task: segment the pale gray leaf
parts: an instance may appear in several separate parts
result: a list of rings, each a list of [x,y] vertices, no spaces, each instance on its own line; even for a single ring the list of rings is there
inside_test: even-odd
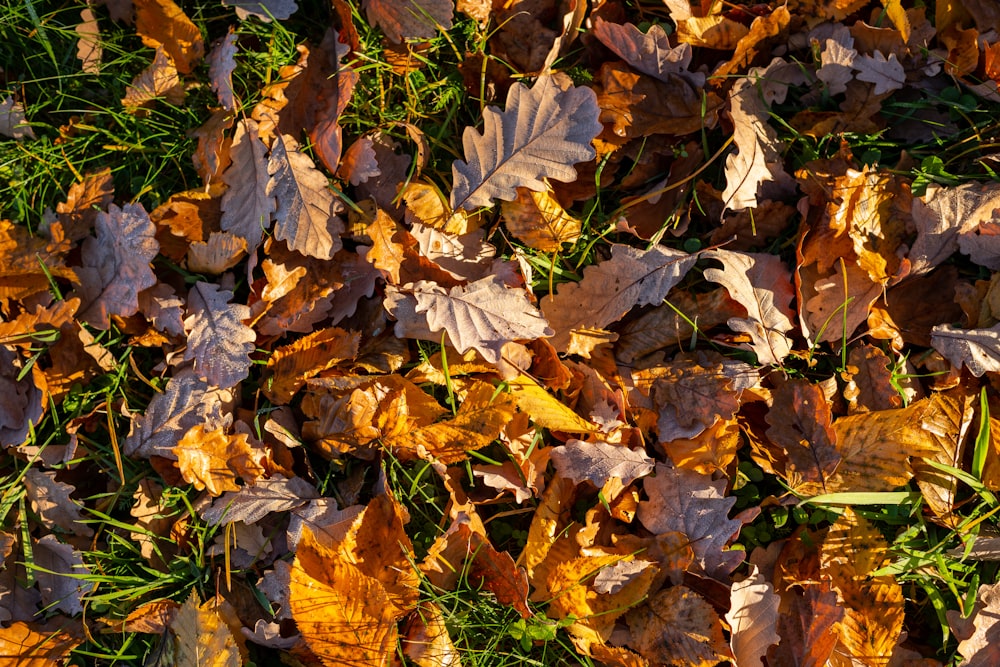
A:
[[[107,212],[98,212],[95,223],[96,237],[87,238],[81,252],[82,266],[76,269],[80,282],[79,291],[83,305],[78,315],[80,319],[100,329],[108,329],[110,315],[128,317],[139,311],[138,295],[141,291],[155,285],[157,281],[150,264],[160,249],[155,237],[156,229],[142,205],[135,203],[119,208],[112,203]]]
[[[659,24],[653,24],[645,34],[631,23],[621,24],[611,23],[599,17],[594,22],[593,35],[607,47],[634,68],[657,79],[669,83],[671,74],[684,77],[695,87],[702,87],[705,82],[705,75],[700,73],[695,74],[688,71],[693,55],[691,44],[683,43],[671,48],[667,33]]]
[[[560,475],[569,479],[578,484],[586,480],[599,489],[611,478],[618,478],[626,487],[636,479],[648,475],[653,469],[655,461],[643,451],[599,441],[591,442],[569,439],[566,444],[551,449],[551,459]]]
[[[248,524],[253,524],[272,513],[287,511],[303,506],[311,500],[320,497],[314,486],[299,477],[288,479],[280,475],[275,475],[269,479],[260,479],[254,484],[245,486],[237,492],[227,492],[217,499],[212,506],[201,513],[202,518],[212,525],[241,521]]]
[[[239,19],[244,20],[252,16],[266,23],[270,22],[272,18],[282,21],[288,18],[299,9],[296,0],[222,0],[223,6],[234,8]]]
[[[602,569],[593,579],[593,589],[600,594],[614,594],[618,592],[650,567],[656,566],[654,562],[640,559],[633,559],[629,560],[621,560]]]
[[[14,101],[13,97],[8,95],[0,104],[0,135],[19,140],[26,138],[35,138],[32,128],[26,122],[24,108],[22,103]]]
[[[274,141],[268,163],[269,178],[265,194],[275,197],[277,205],[275,212],[275,238],[286,241],[289,248],[302,254],[326,260],[332,259],[334,253],[342,247],[341,235],[345,230],[345,224],[336,214],[340,206],[329,187],[328,179],[315,166],[312,160],[299,150],[297,142],[288,135],[283,135]]]
[[[228,187],[222,197],[220,227],[246,240],[248,252],[252,254],[262,241],[264,231],[270,227],[271,219],[276,207],[275,199],[267,190],[269,181],[266,145],[259,139],[257,123],[249,118],[237,123],[230,154],[231,162],[221,177]]]
[[[501,112],[494,107],[483,109],[484,122],[481,134],[469,126],[462,137],[466,161],[454,161],[451,209],[471,209],[491,205],[494,199],[513,201],[517,197],[516,187],[523,187],[540,192],[547,188],[543,177],[571,183],[578,176],[573,164],[593,159],[597,153],[590,142],[604,129],[599,120],[600,111],[595,93],[589,88],[571,86],[563,91],[552,76],[541,76],[530,90],[522,84],[514,84],[509,90],[505,111]]]
[[[34,572],[41,593],[42,601],[46,607],[58,609],[70,616],[83,612],[81,597],[93,590],[95,583],[72,575],[86,575],[90,572],[79,553],[69,545],[59,542],[54,535],[48,534],[37,541],[33,547],[34,563],[37,567]]]
[[[185,327],[190,330],[184,360],[193,360],[195,371],[209,383],[223,389],[230,388],[247,377],[251,363],[250,354],[254,349],[256,334],[253,329],[243,323],[250,315],[250,308],[244,305],[228,303],[234,297],[231,291],[223,290],[217,285],[199,281],[191,289],[188,296],[188,304],[191,314],[185,321]]]
[[[69,496],[76,489],[72,485],[57,481],[53,471],[40,471],[31,467],[26,473],[23,480],[32,509],[39,515],[44,523],[57,526],[65,531],[88,538],[94,534],[90,526],[84,523],[80,505]]]
[[[754,665],[763,664],[762,660],[770,646],[778,643],[780,638],[777,632],[780,598],[774,591],[773,586],[759,571],[754,564],[748,578],[732,584],[730,610],[726,613],[725,617],[731,628],[730,644],[738,665]]]
[[[931,331],[931,345],[958,369],[964,364],[976,377],[980,377],[986,372],[1000,372],[1000,323],[988,328],[963,330],[946,325],[935,326]]]
[[[531,303],[525,290],[507,287],[491,276],[465,285],[455,286],[448,290],[430,281],[421,281],[398,290],[391,286],[387,286],[387,294],[391,291],[407,292],[416,299],[415,313],[423,314],[431,332],[446,331],[451,342],[461,353],[474,348],[490,363],[499,362],[503,344],[520,339],[534,339],[551,336],[553,332],[539,312]]]

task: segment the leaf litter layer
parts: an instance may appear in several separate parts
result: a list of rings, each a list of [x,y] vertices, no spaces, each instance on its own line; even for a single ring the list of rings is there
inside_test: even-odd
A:
[[[80,7],[34,3],[3,9],[4,82],[0,112],[4,220],[0,220],[0,654],[24,664],[417,664],[792,665],[996,664],[998,498],[1000,470],[998,187],[994,177],[1000,14],[973,0],[930,6],[896,0],[765,4],[433,0],[312,3],[111,1]]]

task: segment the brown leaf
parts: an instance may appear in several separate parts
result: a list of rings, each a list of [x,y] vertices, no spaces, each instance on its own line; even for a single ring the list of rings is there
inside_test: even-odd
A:
[[[76,272],[65,267],[63,255],[70,249],[61,232],[61,225],[57,223],[50,224],[50,232],[53,236],[51,242],[31,233],[27,226],[13,223],[7,220],[0,220],[0,298],[9,299],[22,299],[49,288],[49,276],[76,280]]]
[[[248,376],[256,333],[243,323],[250,315],[249,308],[245,305],[228,303],[234,297],[232,292],[220,289],[218,285],[198,281],[191,289],[188,296],[188,309],[191,314],[185,319],[184,324],[189,333],[184,359],[194,361],[195,371],[210,384],[223,389],[231,388]]]
[[[513,85],[508,94],[505,111],[501,112],[492,107],[484,108],[484,127],[481,133],[470,127],[466,129],[462,139],[466,161],[453,162],[453,187],[450,200],[452,209],[472,209],[491,206],[494,199],[515,200],[517,186],[540,191],[546,189],[543,177],[568,182],[575,180],[577,173],[572,164],[592,160],[597,155],[590,142],[603,129],[598,120],[599,111],[594,93],[588,88],[570,86],[563,90],[553,76],[543,76],[529,89],[519,84]]]
[[[39,568],[34,574],[37,579],[42,598],[42,603],[48,608],[58,609],[68,615],[72,616],[83,612],[83,597],[93,591],[96,583],[87,580],[87,576],[92,574],[78,551],[68,544],[61,543],[51,532],[38,540],[33,544],[33,564]]]
[[[228,232],[211,232],[207,242],[193,242],[188,250],[187,261],[187,267],[190,272],[216,275],[220,274],[239,263],[247,250],[247,245],[245,240]]]
[[[543,313],[555,332],[550,342],[557,350],[564,351],[569,342],[571,330],[583,328],[604,328],[620,319],[634,306],[660,304],[672,287],[678,283],[697,260],[697,256],[657,245],[646,251],[622,245],[613,245],[611,260],[586,267],[581,282],[562,284],[555,295],[548,295],[542,299],[541,306]]]
[[[452,26],[454,7],[454,0],[401,0],[394,2],[387,0],[362,0],[362,7],[369,21],[381,28],[391,42],[399,43],[411,38],[424,39],[435,37],[438,29],[449,30]]]
[[[234,492],[226,492],[210,507],[201,512],[202,518],[211,525],[230,524],[238,521],[253,525],[270,514],[292,510],[305,505],[311,500],[320,497],[314,486],[299,477],[289,479],[277,473],[269,478],[259,478],[252,484],[247,484]]]
[[[975,329],[958,329],[946,324],[934,326],[931,332],[931,344],[958,369],[964,365],[975,377],[981,377],[985,372],[1000,372],[1000,323],[989,328]]]
[[[789,380],[779,384],[773,392],[773,406],[766,416],[769,427],[766,434],[769,439],[783,449],[788,458],[785,478],[792,489],[804,495],[815,495],[828,492],[827,482],[836,472],[841,461],[841,456],[837,449],[837,436],[832,426],[832,409],[821,388],[804,380]]]
[[[740,582],[733,583],[730,609],[724,617],[731,629],[730,645],[737,664],[757,664],[765,657],[769,648],[780,641],[776,628],[779,616],[779,596],[775,594],[773,585],[765,579],[755,566],[751,566],[750,576]]]
[[[82,642],[82,638],[77,638],[64,631],[35,630],[35,625],[18,621],[8,627],[0,628],[0,658],[17,667],[57,667],[63,664],[72,649]]]
[[[67,532],[86,537],[93,536],[93,530],[84,522],[80,504],[73,500],[70,496],[75,490],[74,486],[56,480],[56,473],[52,471],[41,471],[30,467],[26,472],[23,481],[31,507],[47,525],[55,525]]]
[[[17,353],[6,346],[0,346],[0,447],[20,446],[27,441],[35,425],[40,421],[45,409],[45,393],[37,385],[34,371],[21,377],[22,363]]]
[[[419,667],[461,667],[461,658],[450,637],[444,616],[436,603],[424,602],[408,618],[402,631],[402,651],[405,656]]]
[[[269,23],[273,19],[281,21],[287,19],[299,9],[296,0],[223,0],[222,5],[230,7],[234,7],[238,18],[245,21],[249,16],[253,16],[265,23]]]
[[[13,96],[9,95],[0,103],[0,133],[4,136],[18,140],[25,138],[35,138],[33,130],[26,120],[24,107],[22,102],[14,100]]]
[[[703,74],[695,74],[688,72],[693,54],[690,44],[682,44],[671,48],[666,31],[659,25],[653,24],[645,34],[630,22],[622,25],[605,21],[599,16],[594,23],[593,35],[616,54],[637,70],[665,82],[669,82],[671,75],[679,75],[689,79],[691,84],[697,88],[704,86],[705,78]]]
[[[631,637],[628,643],[654,664],[681,667],[710,667],[732,656],[723,634],[721,620],[710,604],[692,590],[684,586],[675,586],[662,591],[653,596],[647,604],[628,612],[626,618],[631,630]]]
[[[724,550],[728,541],[736,535],[742,525],[740,520],[726,518],[737,498],[724,496],[725,480],[713,481],[710,476],[657,463],[655,476],[644,478],[643,485],[649,500],[640,501],[637,516],[642,525],[655,534],[677,531],[687,535],[700,566],[710,577],[727,577],[743,560],[743,552]]]
[[[316,168],[311,159],[299,150],[297,142],[289,135],[283,135],[275,140],[268,163],[269,178],[266,193],[277,200],[278,206],[274,212],[275,222],[275,239],[287,241],[289,248],[308,256],[329,260],[342,246],[340,236],[345,230],[343,222],[336,214],[341,206],[330,190],[327,178]]]
[[[479,216],[471,215],[465,210],[452,211],[447,199],[436,186],[418,181],[414,181],[407,184],[402,193],[402,197],[406,203],[405,221],[411,225],[420,224],[430,228],[441,230],[448,233],[461,235],[471,232],[475,227]]]
[[[991,664],[1000,659],[1000,626],[996,623],[1000,614],[1000,596],[998,592],[999,585],[994,585],[982,584],[977,591],[976,613],[973,619],[973,633],[960,642],[958,648],[959,653],[966,658],[966,665],[984,665]]]
[[[56,211],[68,239],[78,241],[88,237],[98,215],[98,209],[106,209],[113,199],[114,191],[110,167],[100,171],[86,174],[81,182],[72,184],[67,193],[66,201],[56,205]]]
[[[357,185],[381,174],[378,164],[372,141],[369,137],[361,136],[344,152],[336,173],[337,177],[349,182],[353,185]]]
[[[176,65],[179,72],[183,74],[189,74],[204,55],[204,43],[199,29],[172,0],[133,0],[135,11],[135,29],[147,47],[162,49]]]
[[[838,641],[838,625],[844,615],[844,608],[838,604],[836,592],[823,585],[809,585],[801,595],[797,587],[785,596],[789,599],[789,610],[778,617],[777,627],[781,640],[779,644],[770,648],[767,653],[769,664],[803,667],[821,667],[826,665]]]
[[[725,285],[731,297],[747,309],[748,318],[731,318],[727,324],[735,331],[746,333],[753,339],[748,347],[756,353],[759,363],[779,365],[791,350],[791,342],[784,334],[794,328],[792,321],[793,313],[789,305],[794,294],[791,282],[791,275],[778,256],[766,254],[741,253],[719,249],[704,252],[705,256],[723,262],[724,270],[706,269],[704,275],[706,279]]]
[[[236,67],[234,57],[238,50],[236,42],[237,36],[231,26],[226,35],[216,40],[207,59],[209,66],[209,77],[212,89],[216,94],[220,105],[225,109],[231,111],[235,109],[236,103],[232,80],[232,74]]]
[[[88,238],[82,246],[82,266],[76,269],[80,282],[79,292],[83,305],[78,318],[97,328],[106,330],[110,325],[110,315],[128,317],[139,311],[138,293],[156,284],[157,280],[150,266],[159,249],[159,245],[155,238],[155,227],[141,204],[128,204],[121,208],[111,204],[107,213],[99,213],[96,220],[96,238]]]

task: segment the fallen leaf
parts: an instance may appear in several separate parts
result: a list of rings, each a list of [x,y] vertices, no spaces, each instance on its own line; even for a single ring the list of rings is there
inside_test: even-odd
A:
[[[97,17],[89,6],[82,9],[80,13],[81,21],[74,30],[78,36],[76,56],[81,62],[83,72],[89,74],[99,74],[102,58],[103,50],[100,43],[100,32]]]
[[[391,315],[403,300],[410,299],[414,313],[425,318],[430,332],[445,331],[455,348],[461,353],[474,348],[490,363],[497,363],[500,359],[503,345],[509,341],[550,336],[554,333],[537,309],[529,302],[525,289],[505,287],[494,278],[485,278],[462,286],[457,286],[447,290],[435,283],[422,281],[397,288],[389,285],[386,290],[386,307]],[[397,322],[397,336],[403,336],[403,327]]]
[[[33,130],[26,120],[24,107],[22,102],[14,100],[13,96],[9,95],[0,103],[0,135],[19,140],[26,138],[35,138]]]
[[[176,665],[195,665],[209,667],[239,667],[242,663],[236,640],[221,616],[212,608],[214,604],[211,600],[199,607],[196,593],[193,589],[186,602],[177,612],[170,625],[170,630],[173,636]]]
[[[360,336],[357,332],[349,332],[339,328],[332,327],[318,330],[300,339],[294,343],[275,349],[267,364],[267,368],[272,373],[270,380],[264,387],[264,393],[274,404],[287,404],[309,378],[335,365],[357,356]]]
[[[205,489],[213,496],[218,496],[227,491],[238,491],[240,487],[235,480],[240,477],[247,483],[252,483],[265,472],[249,443],[248,436],[243,434],[228,435],[221,429],[209,431],[201,424],[190,429],[171,450],[184,480],[199,490]]]
[[[659,246],[643,251],[625,245],[613,245],[611,260],[587,267],[580,282],[562,284],[556,294],[544,297],[541,302],[542,312],[554,331],[550,342],[558,350],[564,350],[568,344],[572,329],[591,328],[602,329],[617,321],[635,306],[660,304],[673,286],[677,284],[694,264],[698,256]]]
[[[225,232],[211,232],[207,242],[194,242],[188,247],[187,262],[187,267],[190,272],[216,275],[222,273],[238,264],[248,249],[246,241],[241,237]]]
[[[1000,372],[1000,323],[985,329],[959,329],[946,324],[933,327],[931,331],[931,344],[958,369],[964,365],[975,377],[981,377],[985,372]]]
[[[732,318],[727,322],[732,330],[748,334],[753,341],[747,346],[756,353],[759,363],[779,365],[791,351],[791,342],[785,333],[794,329],[792,321],[793,313],[789,305],[794,295],[790,272],[776,255],[743,253],[718,249],[704,252],[706,257],[723,262],[724,270],[711,268],[704,271],[705,279],[724,285],[732,297],[747,309],[748,318]]]
[[[185,329],[189,330],[187,347],[184,356],[185,360],[194,361],[194,369],[206,382],[222,389],[228,389],[246,378],[249,372],[256,333],[242,322],[249,319],[250,312],[247,306],[229,303],[234,293],[222,289],[217,285],[199,281],[191,289],[188,296],[188,307],[190,314],[184,321]]]
[[[308,256],[328,260],[343,246],[340,237],[344,230],[344,223],[336,214],[340,207],[330,188],[326,176],[316,169],[311,159],[299,150],[297,142],[288,135],[281,135],[273,144],[268,164],[269,179],[266,189],[267,196],[276,198],[277,206],[275,213],[275,239],[287,241],[289,248]]]
[[[47,534],[33,544],[33,564],[38,568],[34,573],[39,585],[43,603],[48,608],[57,609],[70,616],[84,612],[83,598],[95,588],[95,583],[86,579],[92,574],[78,551],[68,544],[60,543],[53,534]]]
[[[1000,659],[1000,645],[997,641],[1000,636],[1000,627],[997,623],[997,619],[1000,614],[1000,596],[998,592],[1000,585],[996,584],[981,584],[977,592],[976,599],[976,612],[973,618],[973,633],[959,643],[958,652],[967,659],[964,665],[986,665]]]
[[[733,584],[731,596],[731,607],[724,617],[731,629],[730,645],[737,665],[757,665],[766,655],[769,648],[780,641],[776,628],[779,617],[779,596],[775,594],[773,585],[765,579],[756,566],[751,566],[750,575],[745,579]]]
[[[875,84],[874,95],[881,95],[902,88],[907,80],[903,66],[894,53],[890,53],[888,58],[880,51],[875,51],[873,56],[861,55],[854,62],[853,67],[858,70],[857,79]]]
[[[45,393],[36,385],[34,372],[22,375],[23,366],[17,352],[6,346],[0,346],[0,447],[20,446],[27,441],[35,425],[39,423],[45,411]]]
[[[407,618],[402,633],[402,651],[405,656],[419,667],[461,667],[461,655],[452,642],[444,616],[437,604],[430,602],[424,602]]]
[[[690,44],[683,43],[671,48],[667,34],[661,26],[653,24],[645,34],[629,22],[623,25],[605,21],[599,17],[594,22],[593,35],[616,54],[637,70],[665,82],[669,81],[670,75],[679,75],[688,79],[694,87],[704,86],[705,78],[703,74],[690,73],[688,69],[692,60],[693,52]]]
[[[7,627],[0,628],[0,659],[11,660],[10,664],[19,667],[59,667],[68,658],[70,651],[82,642],[82,638],[77,638],[64,631],[35,630],[35,625],[18,621]]]
[[[481,133],[470,127],[464,131],[463,144],[466,160],[453,162],[453,187],[450,201],[452,210],[491,206],[494,199],[513,200],[517,197],[516,186],[541,191],[546,188],[543,177],[568,182],[575,180],[577,173],[572,164],[593,159],[597,155],[590,142],[603,130],[598,118],[599,111],[594,93],[590,89],[571,86],[563,90],[552,76],[543,76],[529,89],[520,84],[513,85],[509,91],[505,111],[501,112],[492,107],[484,108],[484,127]]]
[[[838,603],[837,593],[826,585],[808,585],[801,594],[796,586],[788,595],[789,611],[778,616],[777,627],[781,640],[778,645],[770,647],[767,654],[769,664],[811,666],[826,665],[838,641],[838,627],[844,615],[844,608]]]
[[[710,667],[731,657],[731,653],[723,634],[721,620],[710,604],[695,592],[684,586],[673,586],[652,596],[648,603],[628,612],[626,619],[632,633],[628,643],[654,664],[699,667]]]
[[[832,425],[832,409],[821,388],[804,380],[787,380],[776,387],[773,393],[773,405],[766,417],[769,427],[766,432],[767,437],[784,451],[788,459],[785,478],[792,489],[803,495],[816,495],[829,492],[826,484],[835,474],[841,462],[841,455],[837,448],[837,435]]]
[[[516,199],[511,202],[503,202],[501,206],[504,220],[509,232],[528,247],[545,252],[554,252],[560,249],[564,243],[575,243],[580,236],[581,222],[567,213],[556,200],[550,190],[538,192],[524,188],[518,188]]]
[[[381,171],[379,167],[371,138],[363,136],[357,139],[343,154],[336,173],[338,177],[349,182],[353,185],[357,185],[380,175]]]
[[[612,477],[620,479],[623,485],[628,485],[637,479],[648,475],[654,469],[654,461],[643,450],[632,450],[625,446],[598,441],[588,442],[570,439],[566,444],[551,449],[551,458],[559,474],[577,484],[586,480],[596,487],[601,488]]]
[[[226,35],[216,41],[207,59],[212,90],[216,93],[218,101],[222,108],[231,111],[235,110],[236,102],[232,79],[232,74],[236,67],[235,56],[238,50],[236,42],[237,36],[231,26]]]
[[[161,47],[182,74],[189,74],[204,55],[204,42],[199,30],[178,5],[171,0],[133,0],[135,11],[135,29],[146,46],[157,49]]]
[[[260,478],[251,484],[247,484],[235,491],[228,491],[220,496],[211,507],[200,513],[202,518],[211,525],[225,524],[241,521],[247,524],[253,524],[273,513],[288,511],[303,506],[313,499],[320,497],[314,486],[299,477],[288,479],[281,475],[274,475],[269,478]]]
[[[126,317],[139,311],[138,295],[141,291],[156,284],[157,280],[150,266],[160,247],[155,238],[155,227],[141,204],[128,204],[121,208],[111,204],[107,213],[99,213],[95,221],[96,237],[87,238],[82,247],[82,266],[76,269],[80,284],[79,290],[83,305],[77,317],[98,329],[108,329],[111,315]]]
[[[369,20],[381,28],[391,42],[400,43],[407,39],[428,39],[436,36],[438,29],[449,30],[452,26],[454,7],[454,0],[402,0],[398,2],[391,2],[387,0],[362,0],[361,6]]]
[[[25,473],[23,482],[32,510],[37,513],[46,524],[55,525],[65,531],[88,538],[94,534],[90,526],[85,523],[81,505],[71,498],[71,494],[75,491],[75,487],[69,484],[57,481],[55,471],[41,471],[35,468],[29,468]]]
[[[238,18],[245,21],[248,17],[252,16],[268,24],[273,19],[280,21],[287,19],[299,9],[296,0],[222,0],[223,6],[231,7],[235,9]]]

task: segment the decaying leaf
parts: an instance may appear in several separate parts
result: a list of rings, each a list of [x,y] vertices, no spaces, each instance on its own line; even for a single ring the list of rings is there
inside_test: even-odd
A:
[[[590,142],[602,131],[595,94],[589,88],[573,87],[562,89],[553,76],[543,76],[529,89],[519,84],[512,85],[508,94],[505,111],[501,112],[492,107],[484,109],[484,124],[482,134],[468,127],[462,137],[466,161],[456,161],[453,165],[452,209],[472,209],[491,205],[494,199],[513,200],[517,197],[516,186],[541,191],[546,189],[544,177],[565,182],[572,182],[578,175],[572,164],[592,159],[597,155]]]
[[[39,514],[43,521],[53,524],[66,531],[81,536],[88,537],[93,535],[93,530],[84,522],[80,505],[69,496],[76,490],[74,486],[56,480],[56,473],[52,471],[41,471],[30,467],[24,475],[24,485],[33,511]]]
[[[566,243],[575,243],[579,237],[581,229],[581,222],[567,213],[560,205],[549,190],[538,192],[524,188],[518,188],[516,199],[512,202],[502,202],[503,217],[510,233],[531,248],[545,252],[557,251]]]
[[[703,85],[705,79],[703,74],[692,74],[687,71],[693,55],[690,44],[683,43],[675,47],[670,46],[669,39],[663,28],[658,25],[651,26],[645,34],[631,24],[621,25],[607,22],[598,17],[594,24],[593,34],[604,44],[635,69],[666,82],[671,74],[689,77],[692,84],[699,87]]]
[[[231,111],[235,109],[236,102],[232,79],[232,73],[236,66],[234,57],[238,49],[236,42],[236,34],[231,27],[225,36],[216,41],[207,59],[209,66],[209,75],[212,87],[222,108]]]
[[[100,44],[100,34],[97,19],[92,9],[88,6],[82,9],[80,13],[81,21],[74,29],[78,36],[77,49],[77,57],[81,62],[83,72],[90,74],[99,74],[103,50]]]
[[[453,0],[404,0],[400,1],[384,0],[362,0],[362,6],[369,20],[378,25],[392,42],[398,43],[411,38],[430,38],[435,36],[438,29],[449,30],[452,26],[454,4]]]

